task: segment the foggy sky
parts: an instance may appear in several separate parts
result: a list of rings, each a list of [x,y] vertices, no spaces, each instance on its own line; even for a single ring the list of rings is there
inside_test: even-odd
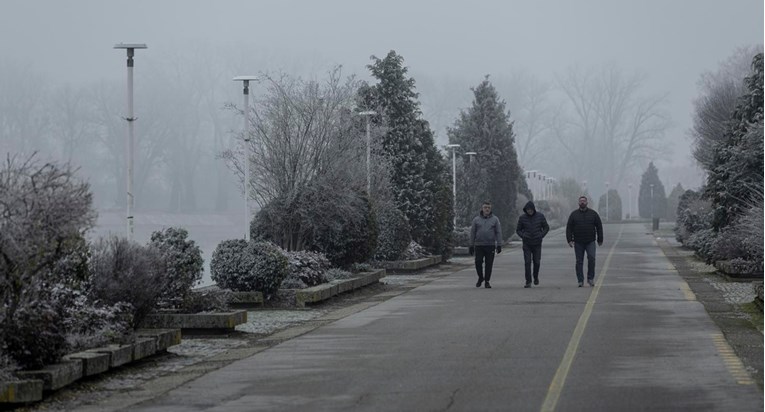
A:
[[[111,49],[116,42],[148,43],[149,49],[136,52],[136,71],[145,70],[149,61],[158,64],[174,55],[192,51],[197,43],[258,51],[264,67],[248,67],[244,62],[233,76],[280,68],[291,74],[322,76],[329,66],[338,64],[366,79],[370,54],[382,57],[392,48],[402,55],[416,81],[418,76],[444,76],[467,79],[468,84],[477,85],[486,73],[495,75],[521,68],[547,79],[569,66],[594,67],[613,62],[625,69],[647,72],[650,92],[667,93],[674,126],[667,136],[674,142],[673,161],[691,164],[686,133],[691,124],[692,99],[698,95],[696,85],[700,73],[713,70],[737,48],[763,42],[763,0],[668,0],[626,1],[603,0],[493,1],[424,1],[398,0],[382,2],[340,0],[320,1],[174,1],[134,0],[128,1],[78,0],[65,1],[3,0],[0,5],[0,59],[21,63],[60,82],[80,83],[101,79],[124,82],[124,51]],[[446,143],[443,130],[436,130],[440,144]],[[466,105],[470,102],[470,91],[465,89]]]

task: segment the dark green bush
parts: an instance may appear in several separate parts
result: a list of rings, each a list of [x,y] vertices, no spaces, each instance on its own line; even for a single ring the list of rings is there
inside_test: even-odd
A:
[[[285,281],[289,280],[291,285],[295,285],[300,286],[300,282],[305,287],[311,287],[328,282],[324,274],[331,266],[329,260],[321,253],[305,251],[298,251],[296,252],[286,252],[285,254],[288,259],[289,268],[289,272]]]
[[[381,209],[377,216],[377,224],[379,231],[377,246],[374,256],[375,260],[390,261],[400,259],[406,249],[411,241],[410,228],[405,214],[395,207]]]
[[[278,246],[268,242],[254,242],[248,243],[242,239],[222,241],[213,253],[210,267],[212,279],[222,288],[237,291],[259,291],[268,296],[277,290],[288,273],[288,261]]]
[[[204,268],[201,250],[193,240],[188,240],[188,233],[186,229],[173,227],[152,233],[148,247],[158,251],[165,263],[166,271],[164,275],[166,279],[166,286],[159,297],[159,302],[162,307],[169,307],[178,308],[191,293],[191,288],[201,280]]]

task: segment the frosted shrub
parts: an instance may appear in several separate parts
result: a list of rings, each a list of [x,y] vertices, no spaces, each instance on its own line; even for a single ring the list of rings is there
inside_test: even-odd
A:
[[[248,243],[243,240],[238,239],[222,241],[213,253],[210,269],[212,279],[222,288],[237,291],[259,291],[268,296],[277,290],[288,273],[288,261],[278,246],[268,242],[254,242]]]
[[[0,167],[0,257],[0,352],[12,359],[19,367],[28,368],[56,361],[66,349],[66,339],[62,325],[62,316],[54,301],[52,291],[53,285],[66,283],[74,286],[82,282],[86,276],[87,249],[84,245],[84,234],[92,227],[96,216],[91,208],[92,198],[88,184],[77,180],[71,166],[37,162],[33,156],[22,160],[9,155]]]
[[[306,288],[328,282],[324,274],[331,266],[329,260],[321,253],[306,251],[298,251],[296,252],[286,252],[285,255],[288,259],[289,269],[289,273],[285,281],[289,281],[291,286],[295,280],[301,282]],[[294,285],[299,285],[299,283],[294,283]]]
[[[407,248],[403,256],[403,260],[414,260],[419,259],[425,257],[429,255],[425,249],[414,241],[412,241]]]
[[[184,228],[172,228],[156,231],[152,234],[148,247],[157,250],[165,262],[167,271],[163,274],[166,278],[166,286],[159,297],[160,306],[178,308],[191,293],[191,288],[201,280],[203,272],[203,260],[201,251],[193,240],[188,240],[188,232]]]
[[[374,257],[377,260],[396,260],[400,259],[411,241],[410,227],[406,217],[403,212],[394,207],[380,209],[377,218],[377,223],[379,230],[377,245]]]
[[[460,228],[455,228],[454,233],[455,245],[465,247],[469,246],[470,240],[470,227],[458,227]]]
[[[88,295],[94,300],[100,301],[107,305],[115,305],[119,303],[126,303],[131,305],[133,320],[132,327],[137,327],[148,314],[156,309],[158,299],[167,284],[165,263],[158,251],[115,236],[107,239],[100,239],[93,245],[90,266],[91,276]]]
[[[86,295],[79,291],[60,286],[55,288],[54,295],[58,306],[63,313],[62,325],[66,331],[66,339],[69,352],[75,352],[98,347],[111,343],[128,343],[133,339],[132,328],[132,305],[122,302],[109,306],[98,302],[94,304]]]
[[[325,275],[329,281],[336,280],[340,280],[349,279],[353,277],[353,273],[337,268],[332,268],[327,271]]]
[[[67,351],[67,343],[62,323],[63,317],[48,300],[37,300],[28,302],[18,308],[14,313],[12,321],[4,323],[3,335],[4,345],[1,349],[16,361],[22,369],[37,369],[47,364],[56,363]]]

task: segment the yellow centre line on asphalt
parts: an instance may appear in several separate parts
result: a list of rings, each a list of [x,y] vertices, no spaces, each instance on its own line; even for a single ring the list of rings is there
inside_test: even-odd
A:
[[[590,296],[576,326],[563,358],[549,387],[548,391],[541,408],[541,412],[550,412],[555,410],[569,371],[593,308],[600,290],[601,285],[606,274],[614,251],[618,243],[621,238],[624,226],[620,225],[619,233],[616,240],[613,244],[606,259]]]

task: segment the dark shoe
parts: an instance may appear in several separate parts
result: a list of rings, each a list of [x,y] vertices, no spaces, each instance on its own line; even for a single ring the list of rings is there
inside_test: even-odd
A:
[[[531,283],[529,282],[527,282],[524,287],[525,288],[529,288],[531,287]]]
[[[592,279],[588,279],[588,281],[587,281],[589,285],[589,286],[594,287],[594,281]]]
[[[539,280],[540,279],[536,278],[534,280],[534,285],[539,285]]]
[[[488,280],[487,282],[486,280],[485,284],[485,288],[491,288],[491,286]]]
[[[578,287],[583,287],[583,282],[578,282]]]
[[[477,284],[476,282],[476,287],[480,287],[482,285],[483,281],[484,280],[478,280]]]

